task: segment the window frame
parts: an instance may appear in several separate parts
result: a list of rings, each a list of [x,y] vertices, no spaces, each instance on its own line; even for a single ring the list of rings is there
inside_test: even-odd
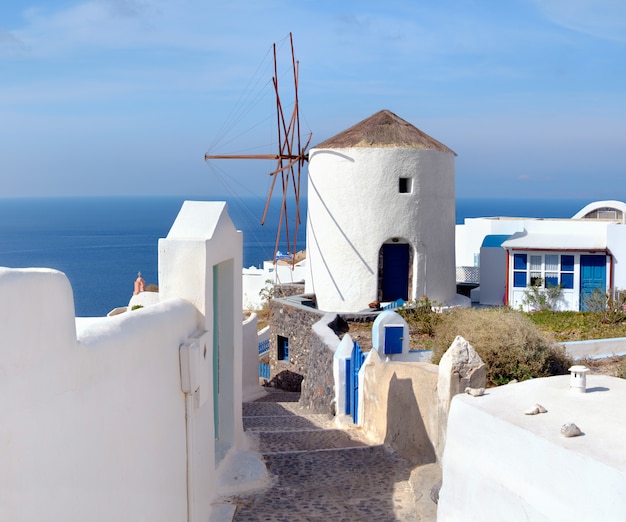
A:
[[[513,256],[513,276],[512,283],[514,289],[519,289],[526,288],[541,280],[541,284],[540,288],[547,288],[557,285],[552,282],[556,279],[561,286],[563,290],[573,290],[575,285],[576,257],[574,254],[567,254],[555,252],[545,252],[529,251],[527,252],[512,252]],[[558,258],[558,262],[555,264],[554,256]]]
[[[289,361],[289,340],[286,336],[277,335],[277,361]]]

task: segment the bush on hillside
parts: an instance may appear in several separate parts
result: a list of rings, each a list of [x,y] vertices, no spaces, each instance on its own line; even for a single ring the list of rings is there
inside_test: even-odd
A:
[[[442,314],[441,319],[436,325],[432,340],[433,350],[433,362],[437,364],[458,334],[464,337],[475,349],[487,366],[487,377],[488,385],[498,385],[507,383],[513,379],[522,380],[537,377],[566,374],[573,361],[566,353],[564,348],[555,344],[552,336],[538,328],[522,313],[506,308],[492,309],[458,309]]]

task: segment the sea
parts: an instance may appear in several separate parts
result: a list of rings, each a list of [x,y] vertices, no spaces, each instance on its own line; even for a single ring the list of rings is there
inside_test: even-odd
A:
[[[57,269],[66,274],[73,288],[76,316],[81,317],[103,316],[115,308],[127,305],[132,294],[134,281],[140,271],[147,284],[158,284],[158,239],[166,236],[185,199],[200,200],[226,200],[229,214],[236,227],[243,232],[243,267],[258,266],[273,257],[277,237],[281,200],[272,200],[264,225],[260,224],[266,202],[265,198],[211,198],[162,196],[156,197],[16,198],[0,199],[0,267],[45,267]],[[578,199],[523,199],[457,198],[456,221],[461,224],[466,218],[490,216],[542,217],[570,218],[592,200]],[[306,200],[300,202],[301,219],[295,244],[295,250],[305,249]],[[294,250],[295,219],[289,221],[291,244],[288,249],[284,231],[280,235],[279,250]],[[293,209],[293,202],[288,202],[289,207]]]

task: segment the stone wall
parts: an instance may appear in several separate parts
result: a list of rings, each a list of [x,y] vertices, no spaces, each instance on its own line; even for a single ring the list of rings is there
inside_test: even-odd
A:
[[[312,326],[324,316],[324,312],[302,304],[300,299],[279,298],[270,300],[270,377],[272,378],[284,371],[290,371],[306,377],[308,364],[312,333]],[[288,360],[278,360],[278,336],[288,340]]]
[[[304,283],[284,283],[286,284],[274,285],[274,294],[276,298],[281,298],[300,295],[304,298],[313,299],[315,298],[312,296],[304,296]]]
[[[270,302],[270,370],[272,379],[283,372],[293,372],[302,376],[300,405],[314,412],[335,414],[334,396],[333,357],[340,340],[337,334],[347,330],[347,325],[335,314],[327,314],[302,303],[312,301],[311,297],[298,295],[293,297],[274,299]],[[279,345],[279,336],[288,340],[288,360],[278,360]],[[281,380],[293,381],[287,376]]]
[[[318,413],[336,414],[334,400],[335,395],[333,369],[334,354],[340,342],[339,337],[328,325],[337,319],[336,314],[327,314],[312,326],[308,358],[307,372],[302,384],[300,403],[303,407]]]

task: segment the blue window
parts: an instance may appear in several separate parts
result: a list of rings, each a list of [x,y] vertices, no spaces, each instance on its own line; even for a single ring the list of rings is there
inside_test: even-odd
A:
[[[561,284],[563,288],[568,289],[573,289],[574,287],[574,274],[572,273],[562,273],[561,276]]]
[[[285,361],[289,360],[288,338],[278,335],[277,338],[277,359],[280,360],[285,360]]]
[[[545,282],[545,286],[546,288],[558,286],[558,276],[547,276],[546,274]]]
[[[527,270],[527,255],[525,254],[514,254],[514,270]]]
[[[544,255],[536,254],[530,255],[530,262],[527,254],[514,254],[513,267],[514,271],[513,276],[513,286],[517,288],[526,288],[529,284],[540,284],[540,286],[547,288],[560,285],[565,289],[574,289],[574,281],[575,255],[546,254]]]
[[[513,264],[514,270],[514,287],[518,287],[525,288],[527,285],[527,254],[514,254],[514,260]]]
[[[520,287],[525,288],[527,285],[527,276],[526,272],[514,272],[514,287]]]
[[[561,255],[561,286],[565,289],[574,289],[574,255]]]
[[[562,255],[561,258],[561,271],[566,272],[573,272],[574,270],[574,256],[572,255]]]

